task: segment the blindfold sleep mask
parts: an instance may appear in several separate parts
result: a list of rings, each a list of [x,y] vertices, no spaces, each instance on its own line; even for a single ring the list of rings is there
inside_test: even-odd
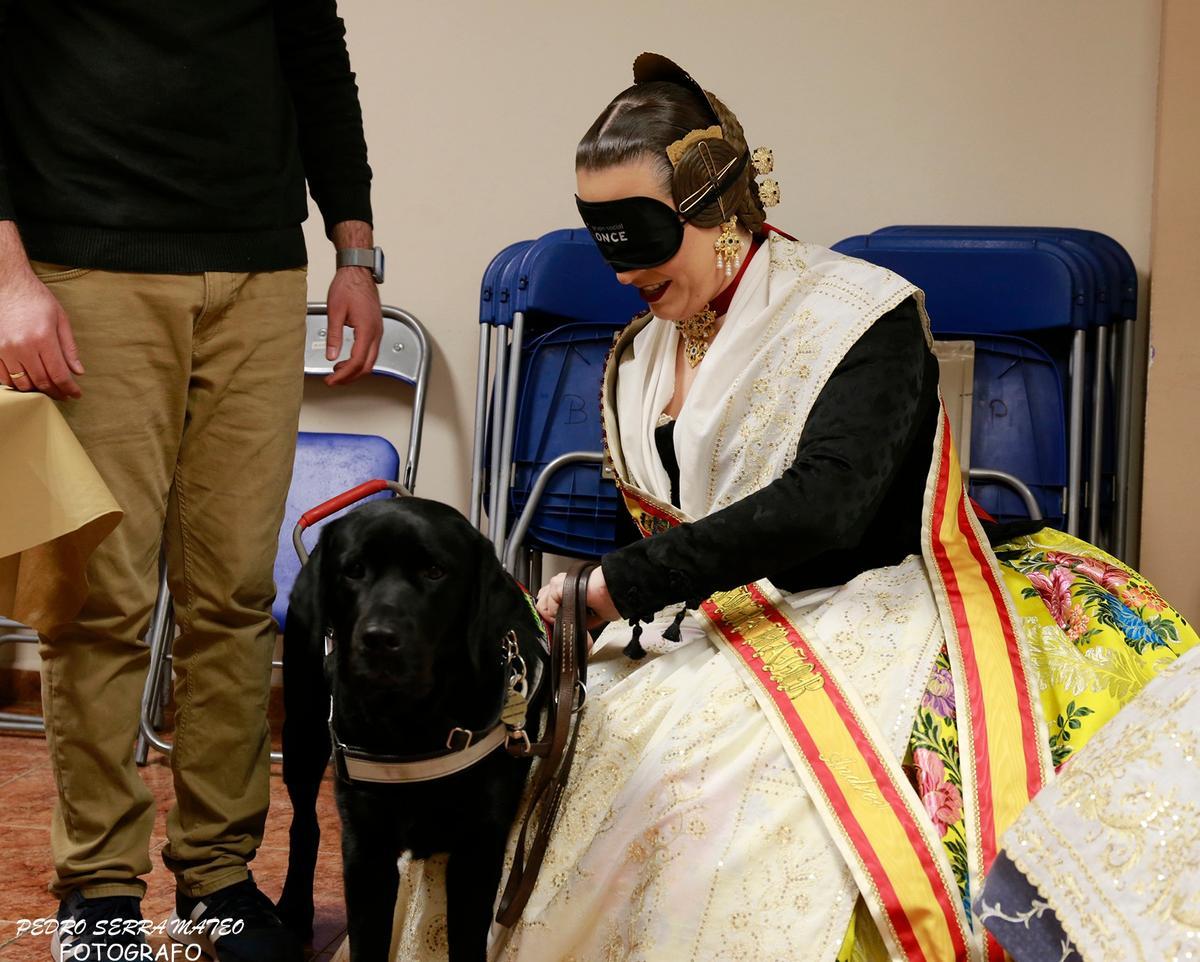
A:
[[[649,268],[660,265],[671,259],[680,248],[683,238],[683,219],[672,207],[654,198],[638,196],[591,204],[576,197],[577,206],[583,220],[605,259],[617,272]]]
[[[627,197],[605,202],[588,202],[576,197],[577,206],[583,221],[607,262],[618,272],[652,268],[669,261],[679,250],[683,242],[684,223],[708,208],[735,182],[746,166],[748,154],[731,162],[721,173],[718,181],[707,184],[693,196],[681,200],[679,212],[660,200],[643,196]]]

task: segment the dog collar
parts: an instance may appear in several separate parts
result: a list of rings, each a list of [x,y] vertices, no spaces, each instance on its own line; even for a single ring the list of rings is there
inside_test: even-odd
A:
[[[335,769],[339,778],[346,782],[386,783],[393,784],[434,780],[460,772],[474,765],[503,745],[514,755],[523,757],[529,754],[530,741],[525,729],[529,701],[539,690],[544,672],[538,662],[531,694],[526,664],[520,652],[515,631],[511,630],[504,636],[505,686],[499,711],[487,727],[476,731],[456,726],[448,733],[445,750],[419,755],[380,755],[345,745],[338,737],[334,725],[334,699],[331,691],[329,725]],[[334,634],[331,628],[326,631],[324,640],[326,656],[334,649]]]
[[[335,766],[339,778],[351,782],[384,783],[401,783],[431,781],[451,775],[469,768],[507,742],[508,733],[504,725],[497,725],[480,740],[460,749],[450,749],[425,756],[384,756],[367,753],[349,747],[334,741]]]

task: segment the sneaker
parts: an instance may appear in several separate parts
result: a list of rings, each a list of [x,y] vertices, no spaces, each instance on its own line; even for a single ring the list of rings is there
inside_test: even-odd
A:
[[[87,899],[76,889],[62,900],[57,914],[58,926],[51,939],[51,954],[55,962],[71,962],[88,959],[94,960],[112,957],[138,959],[142,954],[137,948],[148,944],[142,931],[143,925],[139,898],[128,896],[116,896]]]
[[[176,907],[167,924],[168,937],[179,944],[196,945],[220,962],[303,962],[303,951],[300,942],[283,924],[270,899],[257,888],[252,877],[198,898],[189,897],[177,891]]]

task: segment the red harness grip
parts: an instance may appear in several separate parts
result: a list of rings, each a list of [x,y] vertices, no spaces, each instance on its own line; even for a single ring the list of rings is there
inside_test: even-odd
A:
[[[389,489],[392,483],[384,479],[375,479],[363,483],[328,500],[304,513],[297,522],[297,526],[302,529],[306,528],[322,520],[332,514],[364,498],[381,491]]]

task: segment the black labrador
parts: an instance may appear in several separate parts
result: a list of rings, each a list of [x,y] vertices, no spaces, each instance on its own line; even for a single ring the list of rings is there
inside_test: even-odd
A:
[[[334,698],[333,728],[340,743],[380,756],[417,756],[444,751],[452,728],[481,729],[496,715],[498,699],[506,684],[505,637],[513,630],[531,677],[542,656],[539,621],[521,588],[501,567],[493,547],[459,512],[443,504],[413,497],[368,503],[326,526],[291,595],[284,640],[284,779],[293,807],[288,874],[278,909],[286,922],[301,937],[312,937],[313,883],[319,835],[314,805],[331,752],[330,693]],[[407,850],[416,858],[449,852],[447,879],[449,953],[452,962],[483,960],[509,830],[515,817],[529,763],[499,748],[466,770],[432,781],[380,784],[337,779],[335,792],[342,823],[345,894],[352,962],[386,962],[398,884],[397,858]],[[540,706],[536,699],[529,709],[529,735],[536,739]],[[327,633],[333,650],[325,657]]]

